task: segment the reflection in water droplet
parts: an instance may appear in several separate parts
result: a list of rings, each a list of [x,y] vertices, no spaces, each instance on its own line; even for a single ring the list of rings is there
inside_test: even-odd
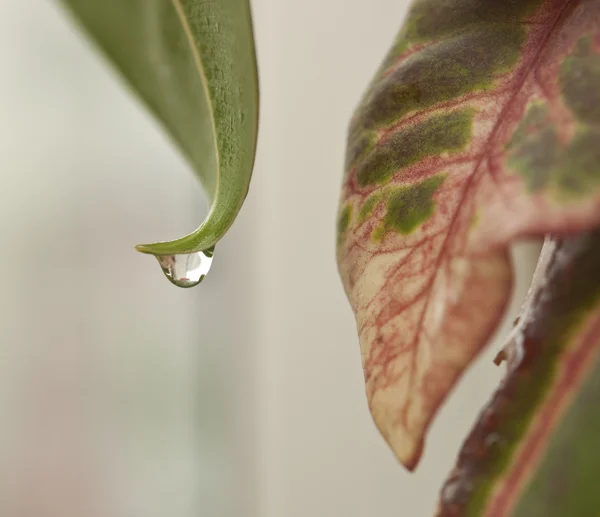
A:
[[[156,257],[166,277],[175,285],[179,287],[186,288],[193,287],[199,284],[210,270],[213,259],[214,247],[200,252],[185,254],[158,256]]]

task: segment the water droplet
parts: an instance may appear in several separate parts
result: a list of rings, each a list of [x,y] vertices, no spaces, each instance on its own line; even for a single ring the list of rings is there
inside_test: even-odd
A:
[[[175,285],[179,287],[186,288],[193,287],[199,284],[210,270],[213,259],[214,247],[196,253],[156,256],[156,257],[166,277]]]

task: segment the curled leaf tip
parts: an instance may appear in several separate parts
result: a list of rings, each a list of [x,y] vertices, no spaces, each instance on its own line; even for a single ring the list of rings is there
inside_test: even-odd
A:
[[[144,244],[139,244],[141,245],[136,245],[134,249],[139,252],[145,254],[154,254],[152,250],[152,245]]]
[[[213,250],[215,245],[226,232],[233,223],[237,209],[223,209],[228,200],[222,202],[217,198],[201,226],[190,234],[176,240],[137,245],[136,250],[142,253],[152,254],[156,256],[163,255],[186,254]]]
[[[258,81],[251,14],[249,0],[221,0],[214,2],[191,0],[62,0],[79,22],[160,122],[196,172],[212,204],[210,213],[199,229],[187,236],[177,240],[135,246],[139,252],[157,255],[165,255],[200,252],[213,246],[227,231],[236,217],[246,197],[253,169],[258,129]]]
[[[140,244],[135,246],[136,251],[146,254],[151,254],[156,256],[167,255],[196,253],[200,251],[211,250],[214,246],[217,240],[215,237],[206,236],[203,232],[195,232],[180,239],[172,241],[159,242],[148,244]]]

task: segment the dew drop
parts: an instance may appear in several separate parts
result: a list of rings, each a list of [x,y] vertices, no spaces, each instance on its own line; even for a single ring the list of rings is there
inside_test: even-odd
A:
[[[210,269],[213,259],[214,247],[203,251],[187,254],[183,254],[156,256],[163,272],[169,281],[178,287],[187,288],[196,286],[203,280]]]

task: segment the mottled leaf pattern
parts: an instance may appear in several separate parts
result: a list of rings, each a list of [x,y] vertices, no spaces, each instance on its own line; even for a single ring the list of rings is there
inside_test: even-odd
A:
[[[438,517],[556,517],[597,515],[600,507],[600,491],[596,489],[600,470],[600,413],[597,408],[600,397],[600,230],[593,233],[547,242],[522,316],[506,354],[509,364],[507,377],[464,444],[457,465],[442,491]]]
[[[583,230],[600,223],[600,1],[594,0],[416,0],[393,47],[357,109],[350,125],[345,175],[338,224],[338,264],[345,288],[356,315],[369,405],[377,426],[400,460],[412,470],[420,458],[427,426],[453,385],[489,339],[502,314],[511,291],[512,273],[507,251],[509,243],[517,237]]]

